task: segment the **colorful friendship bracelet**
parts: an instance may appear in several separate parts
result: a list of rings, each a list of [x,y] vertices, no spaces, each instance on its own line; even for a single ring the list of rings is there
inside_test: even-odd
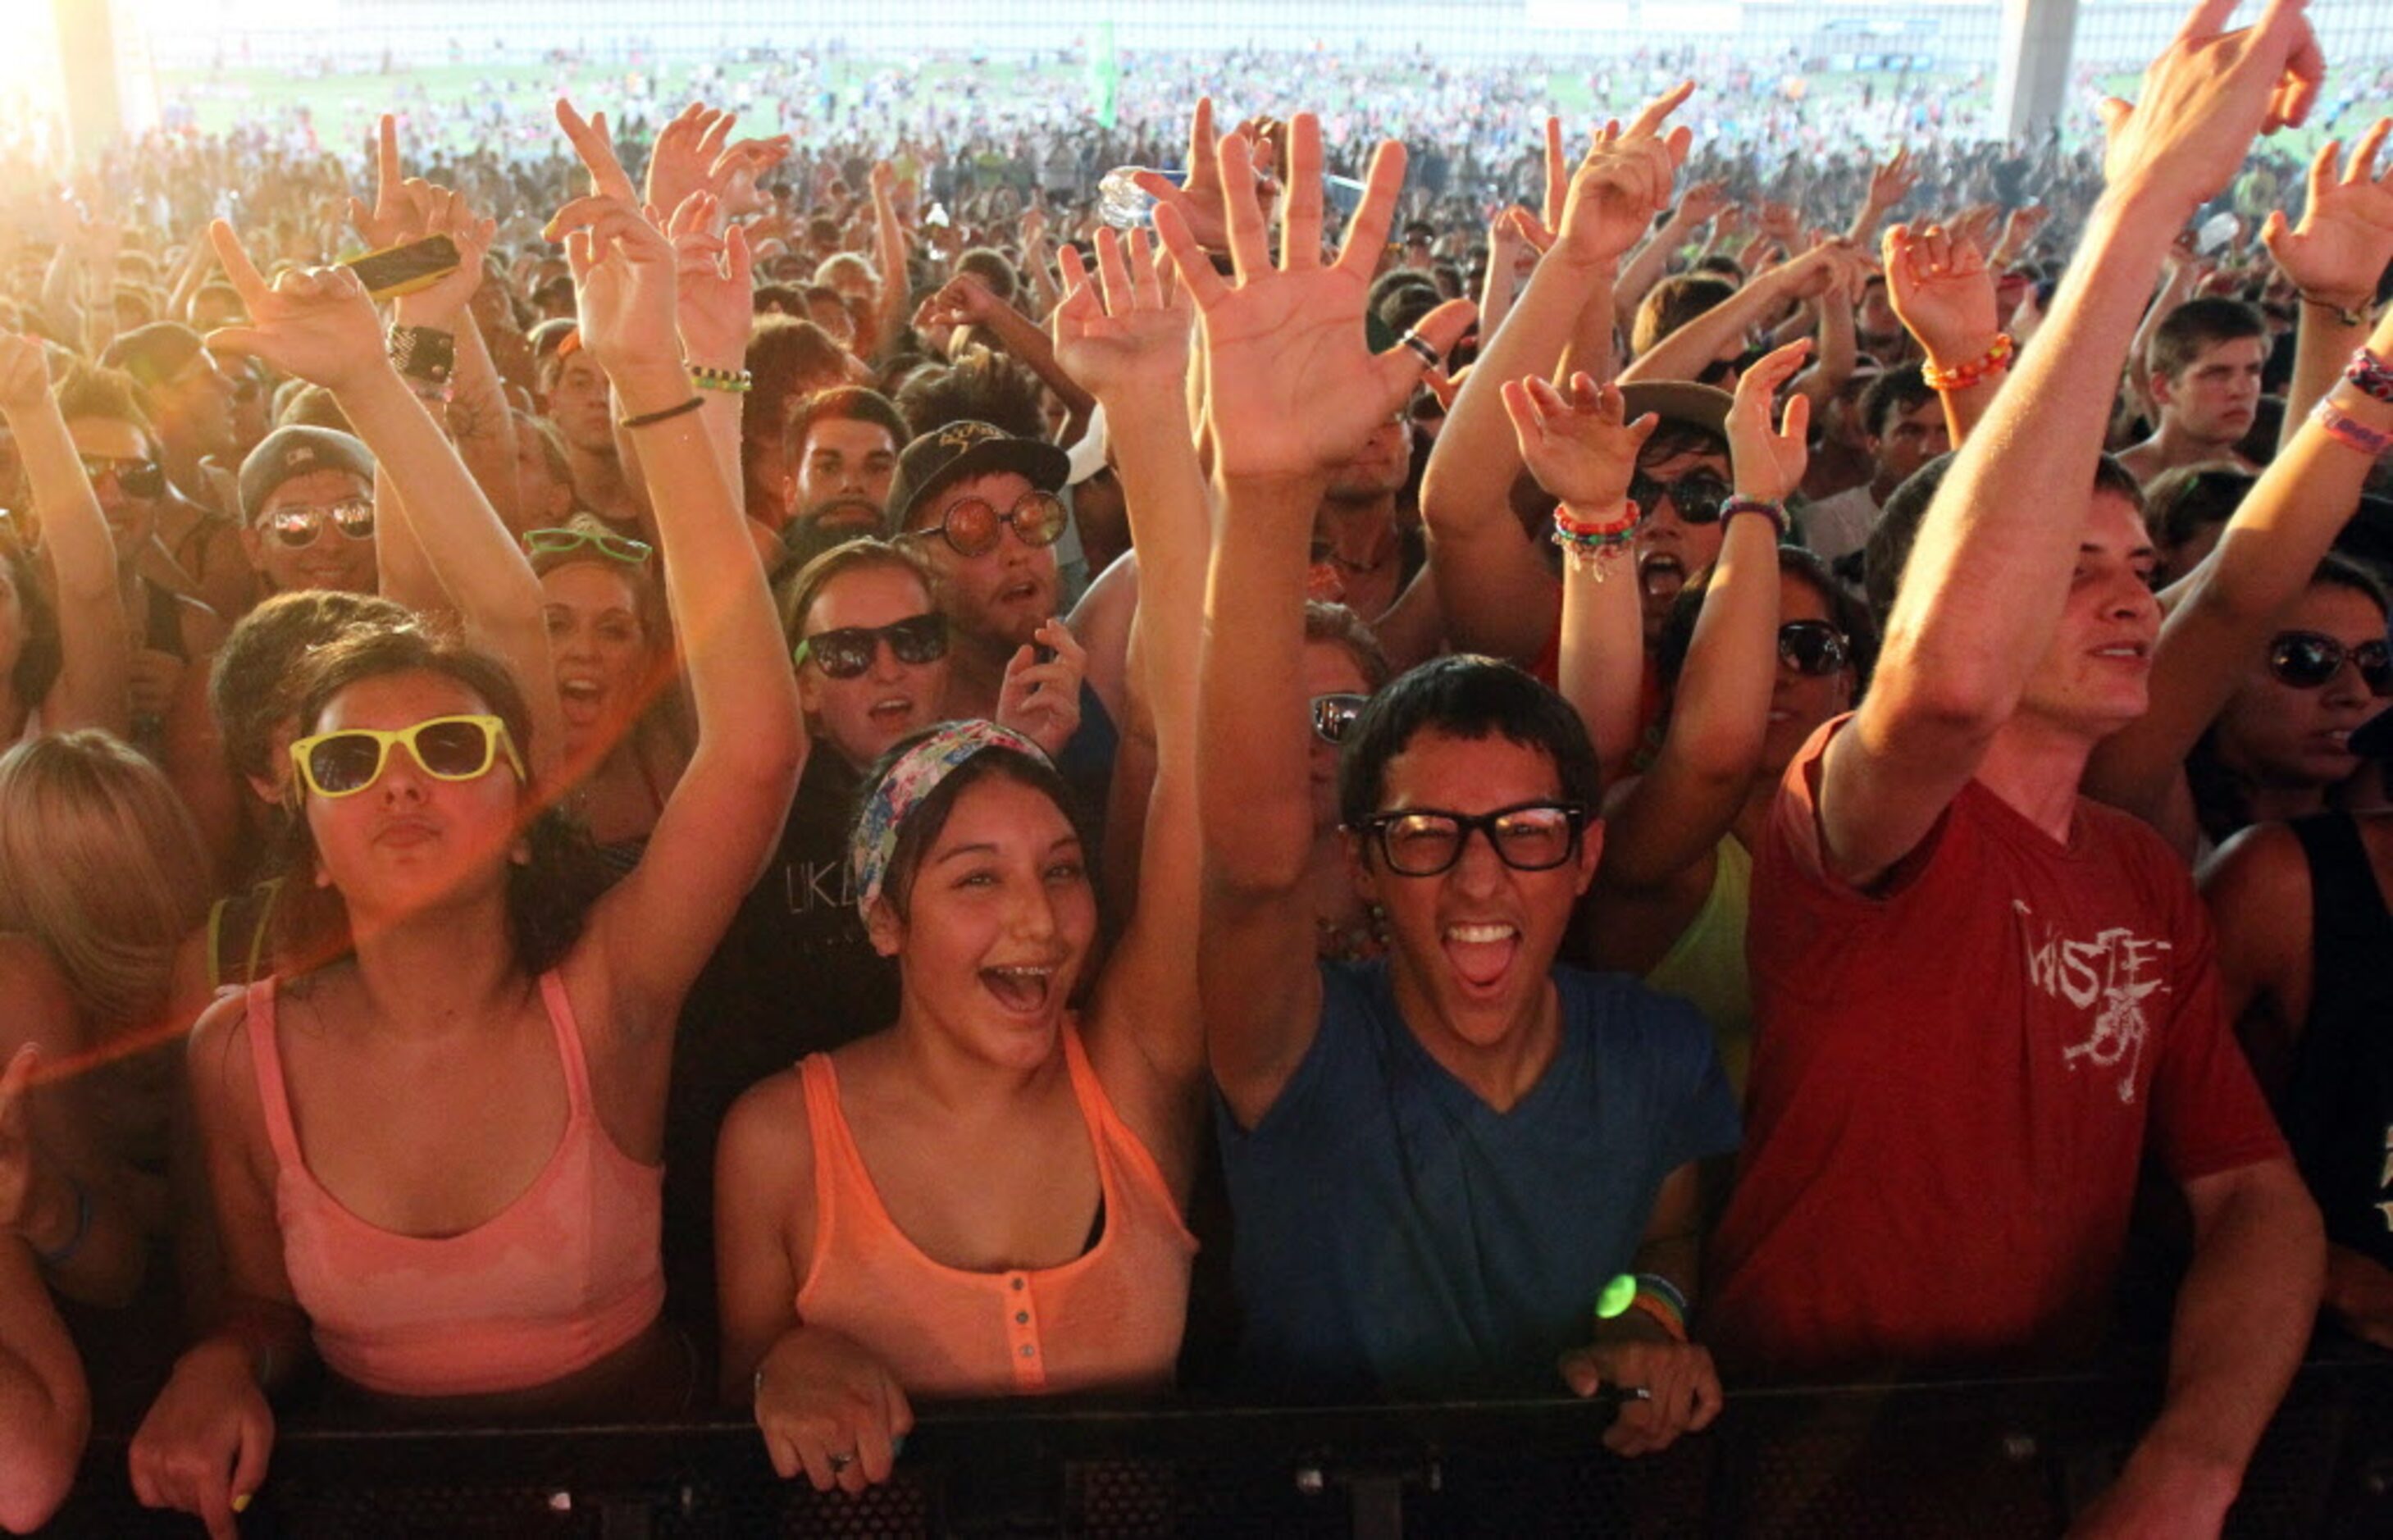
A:
[[[1945,392],[1965,389],[2007,371],[2016,351],[2016,343],[2009,333],[1999,332],[1985,353],[1977,359],[1947,369],[1940,369],[1931,361],[1922,361],[1921,372],[1922,379],[1933,391]]]
[[[2355,351],[2342,376],[2344,381],[2376,400],[2393,405],[2393,365],[2378,358],[2365,346]]]
[[[1563,550],[1572,569],[1589,574],[1598,581],[1604,581],[1609,568],[1632,541],[1641,520],[1641,512],[1634,502],[1624,500],[1613,516],[1605,519],[1587,520],[1574,516],[1567,503],[1557,507],[1551,542]]]

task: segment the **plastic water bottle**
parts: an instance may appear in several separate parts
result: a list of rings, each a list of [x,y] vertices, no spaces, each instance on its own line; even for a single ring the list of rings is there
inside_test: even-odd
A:
[[[1107,226],[1125,230],[1148,226],[1157,200],[1139,187],[1134,179],[1143,167],[1126,165],[1114,168],[1104,176],[1098,186],[1099,216]],[[1180,173],[1167,171],[1160,174],[1178,179]]]

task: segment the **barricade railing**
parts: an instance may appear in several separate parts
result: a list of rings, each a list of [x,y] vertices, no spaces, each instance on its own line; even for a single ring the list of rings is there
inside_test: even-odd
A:
[[[1039,1535],[1347,1535],[2030,1536],[2058,1534],[2116,1472],[2157,1404],[2156,1375],[2123,1375],[1736,1390],[1713,1429],[1647,1459],[1617,1459],[1599,1445],[1611,1406],[1564,1400],[1314,1408],[1015,1402],[923,1407],[891,1481],[857,1497],[777,1478],[752,1425],[729,1421],[628,1426],[386,1430],[296,1423],[280,1430],[269,1479],[242,1520],[243,1536],[549,1537]],[[2253,1537],[2393,1535],[2393,1356],[2352,1351],[2306,1364],[2256,1454],[2228,1533]],[[126,1484],[124,1435],[96,1437],[77,1493],[48,1533],[118,1536],[200,1533],[196,1520],[139,1510]]]

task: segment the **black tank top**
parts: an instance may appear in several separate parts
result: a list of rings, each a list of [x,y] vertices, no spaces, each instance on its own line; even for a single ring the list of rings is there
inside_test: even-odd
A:
[[[2329,1239],[2393,1268],[2393,920],[2355,822],[2347,813],[2330,813],[2295,820],[2290,826],[2305,852],[2311,877],[2313,924],[2312,997],[2282,1108],[2283,1128],[2302,1172],[2321,1207]]]

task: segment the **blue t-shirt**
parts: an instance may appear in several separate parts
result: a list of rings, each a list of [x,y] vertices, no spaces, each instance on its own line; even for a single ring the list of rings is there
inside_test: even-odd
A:
[[[1244,1313],[1243,1371],[1255,1390],[1285,1397],[1446,1397],[1468,1392],[1558,1390],[1557,1357],[1590,1338],[1593,1303],[1603,1283],[1630,1266],[1662,1181],[1685,1163],[1735,1149],[1739,1119],[1706,1021],[1690,1006],[1622,976],[1555,968],[1563,1029],[1554,1062],[1510,1112],[1499,1114],[1432,1059],[1401,1019],[1383,961],[1322,964],[1322,1022],[1303,1061],[1254,1129],[1242,1129],[1217,1095],[1216,1116],[1235,1229],[1233,1268]]]

